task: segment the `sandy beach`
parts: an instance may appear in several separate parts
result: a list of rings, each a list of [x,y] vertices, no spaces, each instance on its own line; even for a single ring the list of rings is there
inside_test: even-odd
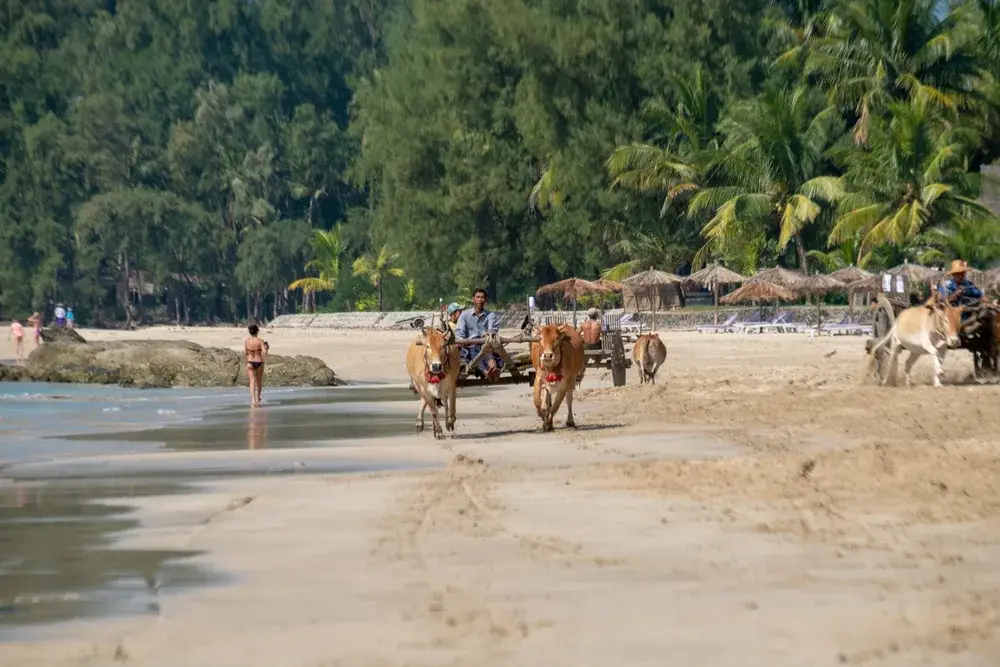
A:
[[[158,615],[80,621],[49,639],[0,644],[3,667],[80,665],[211,666],[281,665],[291,667],[682,665],[797,667],[804,665],[995,665],[1000,659],[1000,421],[1000,386],[974,384],[968,352],[949,352],[942,389],[931,388],[929,360],[916,364],[914,389],[876,387],[864,377],[864,338],[849,336],[815,338],[796,334],[728,335],[664,332],[668,356],[654,387],[640,387],[633,369],[626,387],[612,388],[608,372],[589,370],[575,403],[578,429],[566,429],[561,411],[553,433],[543,434],[526,386],[499,387],[482,396],[459,398],[457,436],[436,443],[429,432],[339,446],[337,453],[440,462],[439,469],[389,473],[250,477],[218,482],[201,494],[138,498],[143,527],[126,535],[121,547],[203,551],[195,561],[230,575],[231,583],[162,597]],[[348,381],[407,383],[402,359],[413,332],[276,330],[263,332],[274,353],[317,355]],[[81,330],[87,339],[170,338],[242,349],[244,330],[167,327],[130,332]],[[0,340],[0,358],[14,357],[6,340]],[[462,420],[463,411],[491,417]]]

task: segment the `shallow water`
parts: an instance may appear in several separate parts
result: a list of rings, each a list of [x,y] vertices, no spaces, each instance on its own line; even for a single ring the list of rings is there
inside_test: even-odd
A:
[[[51,623],[112,614],[158,613],[161,596],[225,580],[224,573],[209,572],[189,558],[198,552],[116,549],[115,542],[126,531],[140,527],[128,499],[144,496],[198,492],[188,483],[235,475],[369,471],[416,468],[437,464],[403,461],[345,459],[324,454],[324,450],[347,440],[411,435],[418,402],[406,386],[362,386],[308,389],[265,389],[263,406],[250,408],[247,388],[136,390],[114,386],[12,383],[0,385],[0,641],[49,631]],[[291,453],[293,448],[310,447],[315,456]],[[483,392],[467,388],[463,397]]]
[[[0,482],[0,641],[26,637],[23,628],[15,633],[15,627],[39,625],[78,618],[127,613],[158,613],[161,597],[188,587],[224,581],[224,574],[209,571],[184,561],[200,552],[184,551],[129,550],[114,548],[115,534],[138,527],[139,523],[128,516],[135,510],[126,503],[129,498],[189,492],[183,485],[124,480],[116,482],[52,482],[41,484]]]

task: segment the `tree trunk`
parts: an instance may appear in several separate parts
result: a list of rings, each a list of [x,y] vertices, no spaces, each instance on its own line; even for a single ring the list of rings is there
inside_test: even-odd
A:
[[[179,297],[175,294],[174,298],[175,318],[175,325],[180,326],[181,317],[180,302]]]
[[[800,269],[805,276],[808,276],[808,266],[807,257],[802,238],[800,234],[794,234],[794,240],[798,257]]]
[[[378,310],[380,313],[383,312],[383,295],[382,282],[380,281],[376,286],[377,290],[378,306]]]

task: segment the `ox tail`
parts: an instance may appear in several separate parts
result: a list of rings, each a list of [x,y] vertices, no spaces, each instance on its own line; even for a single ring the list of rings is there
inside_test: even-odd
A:
[[[866,365],[868,374],[872,374],[874,371],[876,363],[876,355],[877,351],[888,343],[896,333],[897,323],[894,323],[887,334],[874,345],[870,348]]]

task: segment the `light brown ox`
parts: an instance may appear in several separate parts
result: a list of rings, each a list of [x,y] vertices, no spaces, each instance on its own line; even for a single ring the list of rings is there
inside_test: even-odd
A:
[[[639,336],[636,341],[632,351],[634,361],[639,371],[640,384],[644,384],[647,380],[655,385],[655,375],[659,367],[664,363],[667,353],[665,345],[656,332]]]
[[[571,325],[543,325],[539,330],[538,341],[531,344],[531,354],[532,364],[535,370],[534,393],[534,403],[538,416],[543,420],[543,431],[553,431],[553,419],[565,398],[568,412],[566,427],[575,427],[572,409],[573,392],[585,361],[583,341],[578,331]],[[543,387],[547,389],[551,402],[547,401],[543,402]]]
[[[958,347],[962,308],[939,301],[936,293],[924,304],[907,308],[900,312],[888,334],[871,348],[868,359],[869,374],[874,367],[877,350],[886,345],[890,345],[889,368],[882,382],[883,386],[896,383],[897,356],[904,347],[909,353],[904,369],[906,387],[911,386],[910,372],[917,359],[924,354],[931,354],[933,362],[933,387],[940,387],[943,363],[948,348]]]
[[[456,419],[456,396],[457,380],[460,370],[460,350],[458,346],[451,344],[451,332],[445,333],[433,327],[426,327],[414,340],[407,351],[406,364],[412,385],[420,397],[421,402],[415,426],[418,432],[422,432],[424,428],[424,410],[429,407],[432,415],[434,438],[443,438],[444,434],[439,421],[438,406],[444,406],[447,430],[453,431]]]

